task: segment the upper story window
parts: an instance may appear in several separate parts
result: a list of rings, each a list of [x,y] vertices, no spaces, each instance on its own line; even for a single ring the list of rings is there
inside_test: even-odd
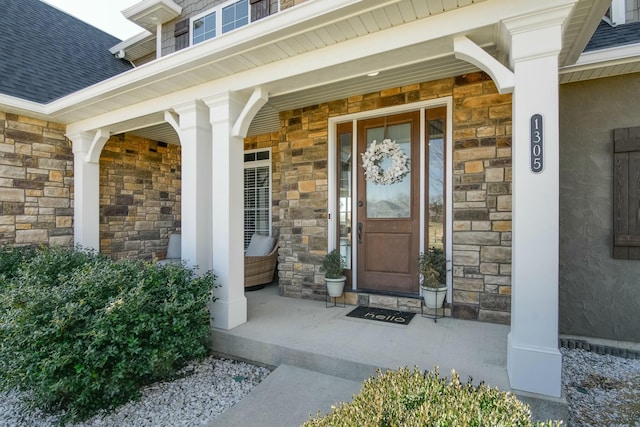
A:
[[[192,33],[192,44],[196,44],[215,37],[219,35],[246,25],[250,22],[250,15],[249,0],[232,0],[215,7],[204,13],[193,18],[191,27]]]

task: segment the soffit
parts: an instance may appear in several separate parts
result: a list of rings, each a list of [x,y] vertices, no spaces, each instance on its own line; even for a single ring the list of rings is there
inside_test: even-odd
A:
[[[374,92],[389,88],[405,86],[422,82],[478,71],[476,67],[469,63],[455,59],[452,55],[434,60],[382,71],[377,76],[371,77],[365,75],[321,86],[311,88],[270,98],[268,103],[264,105],[253,120],[248,132],[248,136],[276,132],[280,130],[279,112],[347,98],[350,96]],[[172,127],[167,124],[160,123],[154,125],[129,132],[142,137],[179,145],[179,139]]]
[[[156,48],[156,34],[148,31],[144,31],[126,40],[121,42],[109,49],[110,52],[115,55],[119,54],[123,51],[125,56],[122,58],[128,61],[135,61],[148,55],[155,54]]]
[[[612,48],[586,52],[581,56],[576,64],[572,66],[566,67],[560,69],[560,83],[568,83],[599,78],[608,77],[640,72],[640,44],[633,44]]]
[[[563,47],[559,56],[559,66],[569,66],[575,63],[583,52],[586,46],[611,3],[611,0],[579,0],[574,7],[573,12],[564,26],[563,43]]]
[[[621,75],[640,72],[640,58],[637,58],[634,62],[618,64],[595,68],[572,71],[567,71],[560,74],[560,83],[562,84],[607,77],[611,77]]]
[[[171,0],[144,0],[126,9],[121,13],[129,20],[150,31],[155,31],[158,25],[163,24],[179,16],[182,10],[182,8]]]
[[[126,106],[155,99],[166,95],[252,70],[284,60],[313,52],[419,20],[486,1],[482,0],[373,0],[360,1],[352,0],[332,1],[343,6],[284,28],[275,28],[271,22],[288,14],[293,14],[305,7],[319,7],[330,0],[308,2],[262,20],[240,30],[232,32],[144,65],[130,72],[65,98],[55,106],[56,111],[51,114],[58,120],[64,123],[76,122]],[[392,57],[386,61],[393,61]]]
[[[431,32],[430,19],[448,11],[453,21],[457,11],[480,3],[489,5],[495,13],[494,24],[479,28],[472,28],[475,23],[465,24],[470,30],[463,33],[496,57],[497,18],[503,12],[497,7],[508,7],[511,14],[522,13],[520,4],[479,0],[404,0],[318,0],[305,3],[236,31],[160,59],[88,90],[93,96],[79,93],[62,100],[53,114],[62,123],[77,122],[129,106],[149,102],[189,88],[198,88],[219,80],[234,82],[233,77],[252,70],[267,69],[269,65],[321,51],[334,46],[348,45],[373,34],[389,32],[416,21],[425,22],[420,28],[426,33]],[[267,87],[271,98],[254,120],[249,133],[254,134],[278,130],[278,112],[383,89],[462,74],[477,70],[474,66],[453,58],[451,37],[430,40],[426,35],[423,42],[411,44],[354,61],[346,59],[334,66],[296,74],[289,78],[269,81]],[[582,42],[586,31],[581,28],[599,12],[594,4],[602,4],[600,0],[580,0],[566,25],[565,46],[561,55],[566,60]],[[132,124],[130,131],[170,143],[177,142],[177,136],[168,125],[150,124],[140,119],[137,126]],[[313,10],[329,3],[341,6],[299,21],[283,19],[289,16],[295,17],[306,7]],[[382,70],[378,77],[372,79],[365,76],[366,72]],[[289,22],[284,28],[273,24],[273,22]]]

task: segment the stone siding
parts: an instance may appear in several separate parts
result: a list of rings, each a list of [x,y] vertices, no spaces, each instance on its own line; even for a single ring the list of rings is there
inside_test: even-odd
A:
[[[321,260],[326,252],[328,235],[327,198],[328,118],[353,113],[447,96],[453,96],[454,181],[453,290],[452,313],[455,317],[505,323],[510,321],[511,265],[511,95],[500,95],[490,78],[483,72],[375,92],[281,113],[281,134],[279,146],[280,186],[278,222],[273,225],[280,230],[279,275],[281,294],[291,297],[325,299],[323,276],[319,271]]]
[[[102,151],[100,161],[100,251],[116,259],[127,258],[144,259],[165,258],[169,233],[180,232],[181,156],[180,147],[129,135],[118,135],[110,138]]]
[[[70,143],[64,136],[64,125],[12,114],[0,112],[0,244],[21,246],[38,244],[68,246],[73,245],[73,157]]]
[[[453,224],[453,316],[505,323],[510,322],[511,278],[511,124],[512,107],[510,94],[500,95],[489,77],[483,73],[455,77],[453,119],[453,137],[454,141]]]

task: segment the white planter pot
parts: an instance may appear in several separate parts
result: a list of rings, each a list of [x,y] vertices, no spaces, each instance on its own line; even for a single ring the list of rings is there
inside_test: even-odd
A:
[[[345,275],[340,278],[334,279],[324,277],[325,279],[328,293],[330,297],[339,297],[343,294],[344,286],[346,279]]]
[[[427,308],[441,308],[443,304],[447,289],[446,285],[444,285],[439,288],[432,288],[422,287],[424,301]]]

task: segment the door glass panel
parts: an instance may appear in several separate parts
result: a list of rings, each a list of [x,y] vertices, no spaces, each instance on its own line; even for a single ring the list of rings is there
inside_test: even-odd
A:
[[[339,176],[339,198],[338,203],[339,225],[339,247],[341,255],[345,257],[347,269],[351,269],[351,235],[352,213],[352,151],[351,147],[352,143],[352,132],[344,132],[339,135],[339,168],[338,172]]]
[[[428,199],[428,239],[427,246],[432,247],[443,248],[444,238],[444,189],[445,173],[444,169],[445,165],[444,152],[444,119],[428,120],[428,165],[429,175],[428,184],[429,188]]]
[[[382,184],[366,181],[366,212],[367,218],[411,218],[411,170],[400,181],[392,184]],[[387,138],[397,143],[407,156],[407,162],[411,165],[411,123],[393,125],[387,126]],[[366,129],[367,149],[375,139],[380,144],[385,138],[385,127]],[[393,165],[389,156],[384,156],[379,165],[383,172]]]

